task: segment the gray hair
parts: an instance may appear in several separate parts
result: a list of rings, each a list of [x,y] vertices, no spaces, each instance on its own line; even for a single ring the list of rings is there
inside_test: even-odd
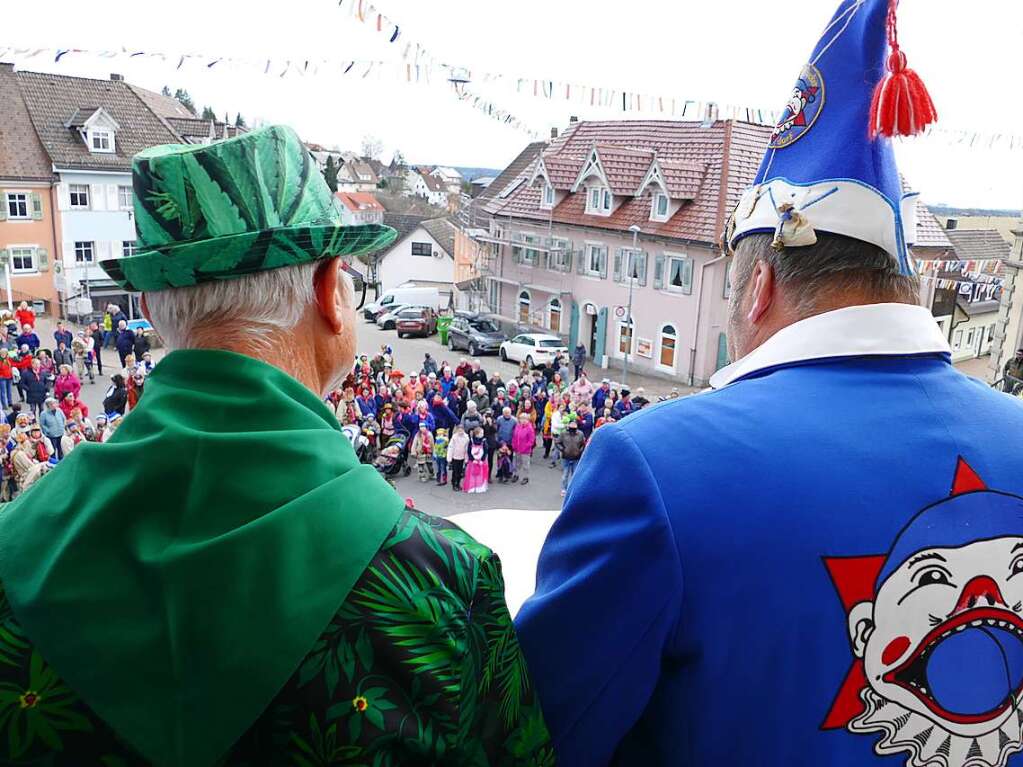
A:
[[[244,343],[270,349],[274,334],[292,329],[299,323],[305,312],[315,301],[314,276],[320,262],[261,271],[231,280],[215,281],[194,286],[145,293],[146,302],[153,323],[168,349],[204,348],[211,345],[211,339],[229,338],[232,343]]]
[[[818,233],[818,243],[812,246],[776,249],[772,246],[773,237],[768,234],[756,234],[745,237],[735,247],[731,278],[731,289],[734,296],[741,296],[745,291],[757,261],[761,261],[772,267],[776,283],[789,294],[798,315],[809,316],[818,313],[821,303],[852,291],[862,292],[880,302],[919,304],[919,284],[917,278],[899,274],[897,260],[878,246],[841,235]]]

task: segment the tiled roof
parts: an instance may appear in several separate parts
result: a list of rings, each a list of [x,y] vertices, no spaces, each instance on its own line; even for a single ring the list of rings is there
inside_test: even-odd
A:
[[[66,127],[75,127],[79,128],[83,127],[99,108],[94,106],[77,108],[66,123]]]
[[[53,178],[51,162],[36,134],[27,109],[17,85],[16,76],[12,70],[0,65],[0,161],[0,179],[24,181],[34,180],[50,182]]]
[[[454,255],[456,227],[446,218],[437,218],[423,221],[421,225],[444,249],[449,258],[453,259]]]
[[[61,168],[125,171],[131,169],[131,157],[149,146],[180,142],[179,136],[123,81],[100,80],[30,72],[16,72],[15,77],[37,134],[53,164]],[[101,105],[120,126],[115,138],[115,153],[91,153],[76,130],[64,126],[76,111],[89,105]]]
[[[476,200],[481,201],[498,196],[508,185],[530,167],[536,158],[547,145],[545,142],[535,142],[527,145],[524,149],[495,179],[479,196]]]
[[[522,184],[504,198],[494,194],[484,207],[489,213],[544,220],[550,215],[554,222],[623,231],[635,223],[648,235],[710,243],[718,242],[728,213],[737,203],[742,191],[752,183],[771,132],[771,127],[732,121],[718,121],[709,126],[699,122],[659,121],[595,121],[574,123],[544,151],[544,162],[549,171],[553,158],[564,159],[562,172],[568,173],[569,158],[581,159],[575,169],[576,175],[595,145],[612,184],[624,188],[630,184],[634,194],[649,167],[655,153],[682,199],[690,198],[668,222],[650,221],[650,192],[639,198],[630,198],[607,217],[586,214],[584,194],[570,194],[551,212],[540,210],[540,189]],[[642,164],[642,172],[635,169]]]
[[[416,230],[422,222],[427,221],[427,217],[421,216],[398,214],[384,212],[383,224],[390,227],[394,228],[398,234],[392,245],[387,249],[379,253],[377,257],[378,260],[395,247],[406,237]]]
[[[445,192],[447,189],[447,185],[443,180],[432,175],[421,175],[428,189],[433,192]]]
[[[955,229],[946,232],[947,238],[952,242],[957,260],[1004,259],[1008,259],[1011,253],[1011,246],[1005,241],[997,230],[981,229]]]
[[[200,119],[192,117],[186,118],[168,117],[165,121],[188,143],[202,143],[210,138],[210,130],[212,124],[214,140],[220,140],[226,138],[232,138],[248,131],[244,128],[239,128],[221,121]]]
[[[544,150],[541,159],[555,189],[569,190],[595,147],[614,192],[628,198],[609,216],[585,214],[585,196],[581,193],[569,194],[551,211],[540,209],[541,189],[522,182],[531,178],[537,161],[521,163],[522,156],[534,154],[536,145],[530,145],[520,158],[518,167],[510,166],[489,189],[482,207],[488,214],[546,221],[620,231],[637,224],[646,235],[714,244],[719,243],[724,224],[746,188],[753,183],[772,130],[770,127],[739,121],[718,121],[708,126],[700,122],[658,121],[589,121],[574,123]],[[652,188],[648,187],[640,198],[633,197],[655,156],[672,198],[685,201],[668,222],[650,221]],[[919,204],[916,247],[951,248],[950,243],[932,215]]]
[[[372,166],[362,161],[355,161],[350,164],[356,174],[356,178],[361,175],[365,175],[369,176],[373,183],[377,182],[378,178]]]
[[[129,84],[129,88],[155,113],[163,118],[196,118],[194,114],[178,100],[171,96],[165,96],[159,93],[137,86]]]
[[[366,192],[336,192],[335,195],[348,209],[354,212],[362,212],[369,211],[382,212],[386,210],[373,194]]]

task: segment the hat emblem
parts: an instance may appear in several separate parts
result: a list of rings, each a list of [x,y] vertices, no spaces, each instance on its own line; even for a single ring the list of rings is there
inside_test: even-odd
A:
[[[825,100],[825,89],[823,77],[818,69],[813,64],[806,64],[803,69],[771,137],[770,148],[777,149],[789,146],[810,131],[822,111]]]

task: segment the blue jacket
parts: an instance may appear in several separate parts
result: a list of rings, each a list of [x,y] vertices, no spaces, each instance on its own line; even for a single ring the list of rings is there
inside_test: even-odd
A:
[[[636,410],[635,406],[630,400],[627,404],[624,399],[619,399],[612,408],[613,414],[616,420],[621,420],[632,413]]]
[[[497,427],[497,439],[499,443],[504,443],[511,444],[514,431],[517,421],[514,416],[508,416],[500,415],[494,420]]]
[[[896,335],[870,341],[885,323],[868,321],[843,355],[798,361],[799,350],[761,355],[760,367],[735,363],[732,382],[718,390],[656,405],[594,433],[540,557],[536,592],[516,617],[518,633],[561,767],[756,765],[902,767],[919,753],[955,756],[952,764],[1023,765],[1023,756],[997,758],[1006,743],[1023,743],[1023,718],[1016,716],[1023,677],[1023,617],[1023,505],[1023,403],[960,373],[951,366],[946,344],[927,309],[906,306],[900,311],[852,312],[855,320],[899,317],[928,344]],[[813,334],[802,334],[796,347],[814,349]]]
[[[413,410],[403,418],[402,424],[409,435],[414,437],[418,432],[419,424],[421,419],[417,411]],[[436,428],[435,421],[433,415],[428,412],[425,417],[428,429],[432,434]]]
[[[586,413],[586,414],[578,418],[579,429],[587,439],[592,435],[594,424],[594,418],[592,413]]]
[[[122,332],[117,330],[116,343],[116,347],[119,353],[127,355],[134,353],[135,340],[135,333],[130,329],[126,329]]]
[[[375,397],[364,398],[360,395],[355,398],[363,418],[372,415],[375,417],[378,411],[376,399]]]
[[[45,407],[39,417],[39,421],[43,434],[48,437],[59,438],[63,436],[65,428],[66,419],[64,413],[58,408],[51,411]]]
[[[605,403],[610,394],[610,390],[605,391],[602,387],[596,390],[592,398],[592,403],[595,413],[601,415],[605,407]]]
[[[26,393],[26,399],[28,403],[42,405],[47,397],[48,391],[47,385],[43,377],[42,371],[37,375],[35,371],[29,367],[21,371],[21,383]]]
[[[455,425],[459,423],[459,418],[452,410],[442,403],[440,404],[431,404],[430,411],[436,428],[446,428],[449,434]],[[435,430],[431,427],[431,431]]]
[[[66,330],[62,332],[58,331],[54,331],[55,347],[59,347],[60,342],[64,342],[67,348],[70,349],[73,341],[73,334],[69,331]]]
[[[16,338],[18,349],[23,345],[28,345],[33,354],[40,348],[40,340],[37,334],[33,332],[28,334],[22,333]]]

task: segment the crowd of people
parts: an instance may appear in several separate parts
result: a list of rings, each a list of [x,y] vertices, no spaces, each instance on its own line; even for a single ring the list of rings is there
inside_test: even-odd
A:
[[[72,332],[62,320],[57,323],[51,339],[39,337],[35,312],[24,302],[13,312],[0,310],[0,407],[0,501],[8,501],[28,488],[82,442],[105,442],[117,428],[121,418],[137,404],[144,390],[146,376],[154,368],[148,338],[142,333],[134,333],[127,325],[127,318],[117,304],[108,306],[102,322],[92,322],[87,328]],[[95,385],[104,375],[103,353],[107,348],[117,352],[119,365],[114,367],[103,401],[102,412],[92,414],[81,398],[83,384]]]
[[[633,392],[606,379],[596,384],[589,379],[583,365],[563,354],[550,365],[531,370],[524,362],[514,377],[505,382],[497,371],[487,374],[478,359],[461,358],[454,366],[427,353],[419,369],[403,373],[395,363],[393,350],[386,345],[375,356],[360,355],[346,381],[326,399],[343,426],[358,426],[370,446],[365,460],[389,467],[403,451],[421,481],[451,486],[453,492],[484,493],[493,484],[529,484],[532,461],[540,455],[553,468],[562,468],[561,495],[565,496],[577,465],[593,433],[604,425],[620,420],[650,404],[641,387]]]

